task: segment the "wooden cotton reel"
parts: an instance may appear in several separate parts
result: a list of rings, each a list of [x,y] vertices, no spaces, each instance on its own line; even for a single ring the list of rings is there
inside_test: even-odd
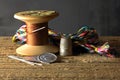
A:
[[[27,27],[27,44],[23,45],[16,49],[16,51],[18,54],[30,56],[42,54],[47,52],[51,52],[54,53],[58,52],[58,48],[54,46],[49,44],[48,41],[48,21],[49,21],[58,16],[58,13],[54,11],[40,10],[37,10],[33,11],[27,11],[19,12],[14,15],[14,19],[15,18],[22,21],[26,23]]]

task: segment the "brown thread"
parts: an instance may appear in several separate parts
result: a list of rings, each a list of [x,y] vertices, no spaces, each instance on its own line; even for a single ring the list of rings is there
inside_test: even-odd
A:
[[[39,28],[35,30],[32,31],[32,33],[36,32],[45,28],[46,27],[43,27]]]
[[[47,45],[48,43],[48,22],[44,23],[40,23],[32,24],[26,23],[27,27],[27,44],[30,45],[38,46],[39,45]],[[42,29],[34,32],[33,31],[38,29],[41,28],[44,27],[46,27]]]

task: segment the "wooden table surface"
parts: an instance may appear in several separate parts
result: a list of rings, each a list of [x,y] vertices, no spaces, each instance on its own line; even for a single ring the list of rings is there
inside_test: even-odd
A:
[[[43,66],[33,66],[19,61],[8,58],[8,55],[17,55],[15,49],[16,51],[16,48],[21,46],[11,42],[11,37],[0,37],[0,80],[120,80],[120,58],[109,58],[101,56],[97,54],[90,54],[90,53],[82,55],[76,56],[72,56],[62,57],[61,56],[60,61],[50,64],[43,64]],[[120,52],[120,37],[118,36],[114,36],[116,37],[100,37],[100,38],[104,43],[104,41],[108,41],[110,43],[111,47],[115,47],[118,52]]]

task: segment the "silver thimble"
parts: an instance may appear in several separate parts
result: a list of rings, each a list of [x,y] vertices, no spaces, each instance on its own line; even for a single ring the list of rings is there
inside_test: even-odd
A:
[[[62,37],[60,41],[60,56],[68,56],[72,55],[72,42],[70,38],[71,37]]]

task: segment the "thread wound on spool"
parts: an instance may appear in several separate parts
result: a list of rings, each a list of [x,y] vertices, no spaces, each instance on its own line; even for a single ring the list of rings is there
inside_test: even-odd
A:
[[[26,23],[27,24],[27,43],[28,45],[47,45],[48,44],[48,23],[28,24],[28,23]],[[38,31],[35,31],[36,30],[42,28],[44,29],[38,30]],[[43,28],[43,26],[46,28]],[[35,31],[35,32],[34,31]]]
[[[42,27],[40,28],[39,28],[35,30],[32,31],[33,33],[43,29],[46,27]]]

